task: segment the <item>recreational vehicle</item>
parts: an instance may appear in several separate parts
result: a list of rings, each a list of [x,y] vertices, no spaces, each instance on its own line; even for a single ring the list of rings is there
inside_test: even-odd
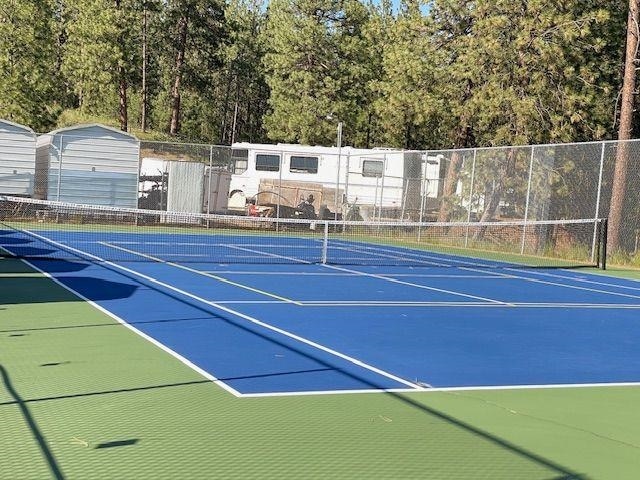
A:
[[[346,205],[359,205],[365,216],[378,218],[389,216],[405,218],[410,214],[415,217],[416,213],[436,203],[441,186],[441,156],[427,156],[422,152],[380,149],[358,149],[351,147],[326,147],[283,144],[272,145],[264,144],[236,143],[232,147],[233,172],[230,188],[230,208],[244,208],[245,202],[253,198],[259,203],[269,203],[291,208],[296,206],[300,199],[312,194],[317,201],[315,208],[319,213],[323,209],[333,212],[340,211]]]

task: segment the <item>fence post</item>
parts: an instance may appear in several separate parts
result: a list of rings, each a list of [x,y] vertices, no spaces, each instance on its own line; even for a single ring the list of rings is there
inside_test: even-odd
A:
[[[279,168],[278,173],[279,171],[278,180],[278,196],[276,210],[276,218],[280,219],[281,213],[282,189],[282,173],[284,165],[284,151],[279,151]],[[276,225],[276,231],[278,231],[279,225],[279,221]]]
[[[595,213],[594,217],[595,222],[594,229],[591,256],[591,261],[593,262],[595,257],[597,230],[598,226],[597,224],[597,220],[599,216],[599,211],[601,198],[601,194],[603,173],[604,160],[605,156],[605,142],[602,142],[600,161],[599,174],[597,192]]]
[[[465,249],[468,245],[468,240],[471,220],[471,216],[472,202],[474,190],[476,160],[477,156],[477,148],[473,148],[473,154],[472,167],[470,183],[470,189],[468,203],[468,210],[466,231],[465,238]]]
[[[421,197],[419,217],[419,223],[417,235],[417,241],[420,242],[421,238],[421,232],[422,224],[424,217],[424,210],[426,207],[426,200],[428,193],[428,187],[427,172],[429,157],[429,151],[426,151],[425,154],[422,172],[421,185]],[[404,200],[406,203],[406,197],[408,193],[408,187],[407,189]]]
[[[61,189],[61,181],[62,169],[63,155],[62,151],[63,147],[63,135],[61,134],[59,138],[58,155],[58,174],[57,193],[56,201],[60,201]]]
[[[349,150],[346,156],[345,178],[344,194],[343,205],[346,203],[347,209],[349,202],[348,198],[349,180],[350,158],[350,150]],[[345,213],[347,212],[342,212]]]
[[[383,164],[383,170],[381,179],[380,198],[380,203],[378,211],[378,221],[381,221],[383,204],[384,197],[385,181],[386,170],[387,160],[387,154],[384,155]]]
[[[322,254],[322,264],[327,264],[328,258],[328,232],[329,222],[325,220],[324,225],[323,243]]]
[[[213,154],[213,145],[210,145],[209,166],[208,184],[207,195],[207,209],[206,213],[210,215],[211,208],[210,210],[211,192],[212,182],[212,178],[213,170],[212,172]],[[207,226],[208,224],[210,222],[207,222]]]
[[[521,254],[524,254],[525,247],[526,233],[528,214],[529,207],[530,203],[531,187],[532,179],[532,174],[534,158],[534,154],[535,146],[531,145],[530,165],[528,179],[526,199],[524,219],[523,230],[521,244]]]

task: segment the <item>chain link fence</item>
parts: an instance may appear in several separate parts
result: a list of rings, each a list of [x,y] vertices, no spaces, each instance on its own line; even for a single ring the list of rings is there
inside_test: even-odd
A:
[[[243,144],[228,146],[141,141],[127,135],[81,136],[70,132],[2,139],[0,147],[0,192],[77,203],[208,213],[222,213],[278,217],[410,222],[440,222],[534,221],[592,219],[611,216],[616,161],[623,156],[627,161],[626,183],[622,191],[622,220],[610,219],[610,228],[616,236],[609,262],[640,266],[640,140],[467,149],[418,151]],[[20,158],[16,157],[16,141],[20,147]]]

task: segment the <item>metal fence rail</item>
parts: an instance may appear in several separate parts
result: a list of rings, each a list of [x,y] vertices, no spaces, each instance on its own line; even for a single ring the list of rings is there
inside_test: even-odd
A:
[[[254,186],[243,191],[236,181],[260,148],[252,152],[251,145],[225,146],[144,141],[137,143],[137,157],[130,158],[131,149],[112,140],[82,138],[64,134],[46,147],[38,146],[32,193],[37,199],[66,200],[65,194],[75,202],[108,204],[118,199],[121,206],[142,206],[146,201],[150,208],[166,208],[168,196],[202,196],[202,213],[244,210],[248,201],[256,202],[256,213],[279,217],[292,217],[300,200],[312,194],[315,214],[322,219],[416,222],[431,221],[541,221],[607,217],[610,210],[616,158],[625,154],[629,165],[623,204],[623,217],[619,225],[610,223],[610,231],[619,230],[617,248],[609,253],[612,262],[640,266],[640,139],[623,143],[617,141],[421,151],[372,150],[367,153],[349,147],[337,148],[308,147],[309,152],[318,151],[319,163],[339,160],[330,175],[321,178],[320,171],[291,174],[290,157],[300,154],[300,146],[284,145],[270,146],[261,172],[255,172]],[[190,184],[188,174],[179,186],[167,191],[168,163],[189,162],[203,165],[205,177],[202,187]],[[165,166],[155,175],[146,174],[144,181],[139,178],[141,170],[153,159]],[[216,202],[212,192],[224,192],[225,202]],[[223,180],[228,177],[230,184],[228,196]],[[525,249],[524,234],[520,240],[521,250]]]

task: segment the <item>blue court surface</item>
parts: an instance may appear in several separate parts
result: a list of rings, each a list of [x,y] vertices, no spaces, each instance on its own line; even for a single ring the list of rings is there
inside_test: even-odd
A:
[[[491,261],[461,259],[455,256],[383,246],[351,244],[343,240],[330,247],[350,257],[388,260],[378,264],[344,265],[311,263],[322,246],[312,240],[301,250],[299,240],[277,248],[267,243],[248,246],[242,236],[186,236],[163,234],[153,248],[129,233],[21,232],[9,229],[0,231],[0,246],[6,251],[29,259],[29,263],[237,396],[365,391],[524,387],[640,383],[640,282],[566,269],[525,268]],[[194,245],[205,241],[227,249],[228,264],[191,254]],[[283,260],[275,263],[251,263],[251,257]],[[70,255],[65,259],[54,259],[57,249]],[[104,254],[113,251],[114,260]]]

